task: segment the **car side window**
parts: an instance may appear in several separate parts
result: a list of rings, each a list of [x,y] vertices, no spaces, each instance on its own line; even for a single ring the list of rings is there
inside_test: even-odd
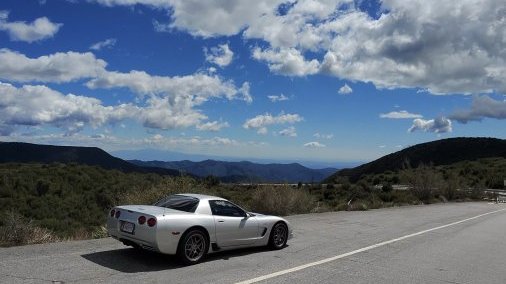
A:
[[[209,202],[213,215],[223,216],[236,217],[244,217],[246,214],[242,209],[229,202],[222,200],[210,200]]]

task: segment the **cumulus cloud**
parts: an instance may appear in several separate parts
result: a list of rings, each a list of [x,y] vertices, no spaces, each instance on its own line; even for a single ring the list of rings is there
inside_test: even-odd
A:
[[[208,48],[204,48],[204,50],[206,61],[210,62],[219,66],[223,68],[227,66],[232,62],[234,53],[233,52],[229,47],[228,44],[222,44],[215,47],[213,47],[209,49]]]
[[[100,100],[93,98],[70,94],[66,95],[41,85],[35,86],[29,85],[25,85],[19,88],[7,83],[0,83],[0,125],[13,127],[11,126],[24,125],[29,126],[50,125],[64,129],[68,133],[74,133],[89,125],[96,127],[109,123],[113,123],[128,118],[138,112],[138,108],[129,104],[123,104],[115,106],[104,106]]]
[[[297,137],[297,135],[295,127],[291,126],[289,127],[284,129],[278,132],[278,134],[282,136],[293,137]]]
[[[301,52],[294,48],[274,49],[265,49],[263,50],[257,47],[253,51],[252,55],[255,59],[266,62],[269,68],[273,73],[294,76],[302,76],[316,74],[319,69],[319,62],[314,59],[309,61],[305,59]]]
[[[218,75],[210,75],[202,73],[196,73],[191,75],[170,77],[166,76],[154,76],[142,71],[133,70],[127,73],[113,72],[106,72],[86,83],[87,86],[92,89],[101,88],[114,88],[125,87],[136,93],[145,95],[158,94],[166,94],[182,100],[189,100],[196,104],[200,104],[212,97],[224,97],[228,99],[241,99],[248,102],[252,101],[249,91],[249,83],[245,82],[239,90],[232,81],[223,81]]]
[[[200,124],[199,124],[195,127],[199,130],[204,131],[209,131],[216,132],[222,129],[222,128],[229,127],[229,126],[228,122],[214,121],[210,122],[208,122]]]
[[[318,132],[314,134],[313,133],[313,137],[320,139],[331,139],[335,136],[332,134],[322,134]]]
[[[353,89],[346,84],[345,85],[341,87],[338,91],[338,93],[343,95],[350,94],[353,92]]]
[[[77,133],[88,126],[97,127],[109,124],[113,124],[126,120],[134,120],[149,128],[160,129],[186,128],[194,125],[198,130],[211,131],[217,131],[224,127],[228,127],[228,123],[215,121],[211,122],[202,122],[208,118],[186,102],[179,102],[177,97],[173,103],[167,98],[152,97],[145,101],[145,106],[138,106],[131,104],[123,104],[112,106],[105,106],[99,99],[71,94],[66,95],[42,85],[25,85],[19,88],[7,83],[0,83],[0,124],[2,133],[9,133],[14,131],[14,127],[21,125],[30,126],[49,125],[63,129],[69,134]]]
[[[461,123],[466,123],[470,121],[480,121],[484,118],[506,119],[506,100],[495,100],[487,96],[479,96],[474,98],[470,109],[466,110],[460,110],[456,111],[448,117],[452,119],[457,121]]]
[[[314,148],[312,149],[319,148],[323,148],[327,146],[319,142],[315,141],[312,142],[309,142],[304,144],[303,146],[307,148]]]
[[[417,114],[411,113],[405,110],[400,110],[402,111],[392,111],[388,113],[383,113],[379,115],[380,118],[397,119],[406,119],[423,118],[423,116],[419,114]]]
[[[418,118],[413,120],[413,124],[408,130],[408,132],[413,132],[418,130],[426,132],[442,133],[451,132],[452,130],[452,124],[451,120],[444,117],[438,117],[438,118],[427,120],[422,119]]]
[[[204,37],[242,34],[245,39],[260,39],[266,44],[253,49],[253,58],[265,62],[273,73],[294,76],[303,76],[320,73],[328,74],[344,79],[355,81],[370,82],[381,88],[418,87],[434,94],[506,92],[506,26],[503,3],[499,1],[464,0],[456,2],[443,2],[436,0],[416,0],[412,1],[390,0],[382,1],[376,17],[371,17],[366,11],[362,11],[352,0],[251,1],[145,0],[94,0],[105,5],[128,5],[143,4],[170,11],[170,27]],[[280,12],[282,2],[285,8]]]
[[[95,43],[90,46],[90,49],[98,51],[104,48],[111,48],[116,44],[117,40],[114,38],[111,38]]]
[[[171,11],[171,22],[164,25],[168,27],[186,31],[195,36],[210,37],[223,35],[230,36],[236,34],[266,13],[271,13],[274,8],[286,0],[258,0],[253,2],[249,0],[226,1],[216,0],[201,1],[197,0],[94,0],[97,2],[107,6],[114,6],[118,5],[129,6],[133,6],[139,4],[147,5],[156,8]]]
[[[32,43],[30,42],[38,41],[53,37],[59,30],[64,24],[58,23],[53,23],[46,17],[37,18],[37,19],[30,23],[26,23],[25,21],[8,22],[9,11],[0,11],[0,30],[5,31],[9,34],[11,40],[16,41],[22,41]]]
[[[127,73],[106,70],[107,62],[97,58],[91,53],[79,53],[75,52],[57,53],[36,58],[30,58],[22,54],[6,49],[0,49],[0,79],[19,82],[52,82],[59,83],[87,79],[86,86],[91,89],[127,88],[138,95],[138,103],[143,106],[136,115],[145,127],[164,129],[184,128],[192,126],[204,125],[201,127],[216,128],[225,125],[206,125],[207,116],[196,108],[212,98],[221,98],[229,100],[238,99],[250,103],[252,98],[249,92],[250,87],[248,82],[244,82],[239,88],[230,80],[224,80],[216,75],[199,73],[183,76],[155,76],[142,71],[133,70]]]
[[[289,100],[289,98],[283,94],[279,95],[271,95],[267,96],[268,98],[271,102],[277,102]]]
[[[104,60],[98,59],[90,52],[83,53],[73,52],[60,52],[35,58],[30,58],[23,54],[7,49],[0,49],[0,78],[5,80],[23,82],[28,82],[32,81],[41,82],[68,82],[84,78],[95,77],[104,72],[107,64]]]
[[[243,124],[243,128],[248,129],[256,129],[258,134],[266,134],[268,130],[267,131],[267,126],[273,125],[284,124],[291,124],[302,121],[304,119],[300,115],[296,114],[286,114],[282,112],[278,116],[274,116],[268,113],[262,115],[258,115],[248,120]]]

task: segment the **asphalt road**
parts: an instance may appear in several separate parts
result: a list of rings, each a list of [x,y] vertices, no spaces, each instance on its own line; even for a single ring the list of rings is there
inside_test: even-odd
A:
[[[289,242],[289,246],[280,251],[269,251],[265,249],[248,249],[211,255],[202,264],[182,268],[173,257],[131,249],[110,238],[97,240],[67,242],[0,249],[0,283],[229,283],[253,283],[257,281],[264,283],[496,283],[506,284],[506,204],[461,203],[384,209],[359,212],[344,212],[300,215],[287,217],[294,227],[295,238]]]

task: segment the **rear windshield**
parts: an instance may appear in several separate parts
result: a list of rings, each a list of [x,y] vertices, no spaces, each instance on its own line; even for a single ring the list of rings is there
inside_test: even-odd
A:
[[[194,197],[187,196],[181,195],[172,195],[163,198],[152,205],[156,206],[188,212],[194,213],[199,203],[199,199]]]

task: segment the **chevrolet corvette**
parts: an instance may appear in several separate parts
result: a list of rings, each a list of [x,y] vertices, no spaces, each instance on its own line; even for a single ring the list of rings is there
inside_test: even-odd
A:
[[[227,200],[219,197],[197,194],[177,194],[168,196],[151,205],[134,205],[116,206],[109,212],[107,220],[107,230],[109,235],[126,245],[167,254],[177,255],[184,264],[194,264],[200,261],[209,253],[239,248],[259,246],[267,246],[275,250],[284,248],[292,235],[292,229],[289,223],[281,217],[265,215],[249,212]]]

